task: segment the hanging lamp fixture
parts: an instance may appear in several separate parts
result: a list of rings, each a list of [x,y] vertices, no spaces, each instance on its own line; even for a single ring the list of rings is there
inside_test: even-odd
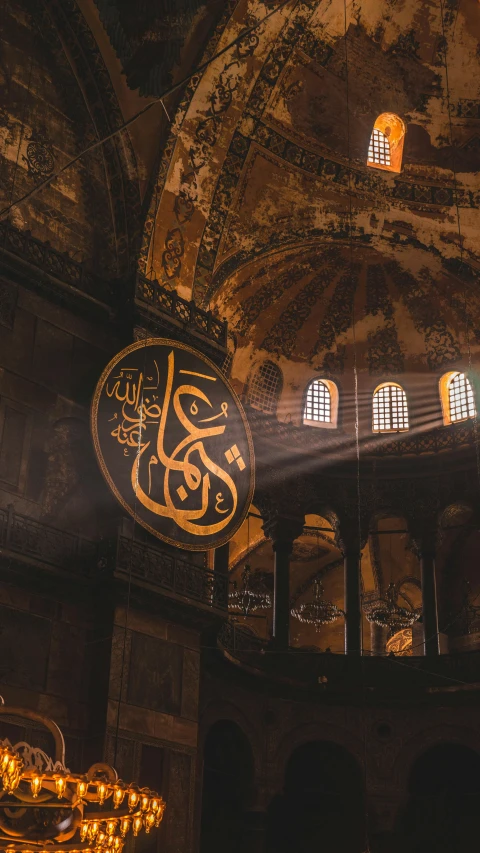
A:
[[[397,604],[397,592],[395,583],[390,583],[384,596],[380,595],[368,599],[364,596],[363,605],[363,609],[366,617],[369,622],[388,629],[391,635],[401,630],[411,627],[420,617],[422,613],[421,608],[416,609],[403,607]]]
[[[339,608],[332,602],[324,599],[324,590],[323,585],[318,576],[314,583],[314,596],[312,601],[304,603],[291,610],[291,615],[302,623],[313,625],[318,633],[323,625],[330,623],[345,615],[343,610]],[[317,552],[319,563],[320,563],[319,535],[317,531]]]
[[[8,739],[0,740],[0,845],[12,853],[81,853],[120,853],[129,836],[149,831],[160,826],[166,805],[159,794],[149,789],[123,783],[112,766],[104,763],[95,763],[86,774],[73,773],[65,766],[65,750],[63,736],[57,725],[50,719],[28,709],[6,707],[1,705],[0,714],[39,722],[49,730],[57,747],[54,760],[41,749],[22,742],[12,745]]]
[[[339,608],[332,602],[325,600],[323,596],[324,592],[322,582],[317,579],[314,584],[314,597],[312,601],[301,604],[298,608],[293,608],[291,612],[292,616],[302,623],[313,625],[318,632],[323,625],[331,623],[344,615],[344,611]]]
[[[245,563],[241,578],[241,584],[239,587],[235,581],[232,583],[233,588],[229,595],[229,607],[232,611],[237,612],[246,617],[251,613],[264,609],[269,609],[272,605],[271,598],[267,590],[263,588],[263,584],[254,581],[252,575],[251,567],[249,563]],[[250,551],[250,512],[247,517],[247,555]]]
[[[271,598],[267,591],[262,589],[260,585],[252,586],[252,576],[250,564],[246,564],[242,573],[242,582],[239,588],[234,581],[234,588],[229,595],[229,605],[230,609],[241,614],[246,617],[251,613],[259,610],[271,608]]]

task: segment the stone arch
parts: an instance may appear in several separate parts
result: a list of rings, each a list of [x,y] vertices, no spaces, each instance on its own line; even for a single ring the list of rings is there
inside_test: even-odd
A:
[[[402,744],[393,765],[392,773],[397,789],[405,795],[408,790],[408,778],[415,761],[423,752],[432,747],[446,742],[459,744],[474,750],[480,754],[480,735],[474,727],[454,725],[439,724],[427,728],[417,733],[411,738]]]
[[[72,0],[60,3],[55,0],[16,0],[22,13],[12,26],[18,28],[13,33],[31,57],[32,79],[28,89],[29,103],[20,120],[31,151],[23,143],[19,145],[19,164],[22,168],[22,184],[17,179],[14,197],[22,195],[36,181],[48,177],[95,140],[104,137],[122,123],[123,119],[110,76],[105,65],[96,40],[77,4]],[[53,181],[27,203],[36,209],[37,216],[27,218],[34,225],[33,236],[52,245],[57,251],[68,253],[74,261],[84,262],[89,274],[82,277],[82,286],[104,301],[110,301],[109,287],[102,286],[102,280],[122,277],[131,265],[131,253],[135,254],[140,211],[137,167],[128,134],[113,139],[83,157],[65,173],[65,178]],[[12,207],[11,219],[14,226],[23,229],[26,204]],[[13,116],[18,112],[13,95],[10,106]],[[12,54],[11,61],[17,63],[16,55]],[[93,271],[96,281],[89,281]]]
[[[260,770],[259,763],[261,735],[244,712],[233,702],[225,700],[223,701],[214,701],[209,703],[204,710],[201,718],[199,734],[199,749],[202,753],[204,747],[206,736],[208,732],[217,721],[224,720],[229,720],[237,725],[252,746],[255,764],[256,776]]]
[[[364,805],[365,789],[361,762],[351,752],[336,740],[325,739],[325,732],[313,741],[308,739],[294,748],[290,753],[285,768],[282,791],[273,797],[267,813],[267,853],[283,853],[295,849],[296,853],[306,853],[323,845],[327,849],[335,848],[343,853],[362,853],[365,846],[365,812]]]
[[[480,752],[455,738],[447,738],[420,751],[410,768],[408,779],[408,796],[398,814],[397,823],[397,836],[401,845],[415,853],[425,849],[447,853],[454,853],[458,850],[471,848],[477,837],[478,809],[480,802]]]
[[[334,743],[351,754],[361,764],[363,760],[363,741],[348,730],[325,721],[302,724],[292,729],[284,735],[278,744],[273,761],[275,779],[280,780],[284,779],[287,763],[292,753],[298,748],[309,742],[318,741],[326,741]]]
[[[251,745],[242,728],[230,718],[219,718],[211,725],[206,733],[203,745],[202,792],[202,805],[200,827],[200,853],[220,853],[227,848],[238,853],[247,849],[247,813],[251,805],[254,786],[254,757]]]

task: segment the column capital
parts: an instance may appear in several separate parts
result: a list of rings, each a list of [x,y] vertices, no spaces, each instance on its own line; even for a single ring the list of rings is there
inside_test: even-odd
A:
[[[410,527],[410,537],[411,547],[416,556],[420,559],[427,557],[435,558],[437,547],[436,548],[437,538],[437,530],[429,526],[424,527],[416,524]]]
[[[344,556],[351,555],[360,555],[362,550],[365,546],[368,538],[368,524],[362,518],[359,525],[358,518],[340,518],[336,533],[335,543]]]
[[[274,552],[279,548],[290,551],[291,552],[295,540],[302,534],[304,527],[304,517],[280,515],[275,514],[266,519],[263,524],[263,529],[266,536],[272,540]]]

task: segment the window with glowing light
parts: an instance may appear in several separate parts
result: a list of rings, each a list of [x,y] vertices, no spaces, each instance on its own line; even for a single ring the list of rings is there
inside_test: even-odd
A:
[[[401,386],[393,383],[385,383],[377,388],[373,397],[373,432],[392,432],[409,430],[407,398],[405,392]]]
[[[269,414],[275,414],[277,409],[278,400],[282,389],[282,375],[279,366],[268,360],[261,364],[248,383],[248,387],[246,398],[247,403],[254,408]]]
[[[304,404],[303,421],[304,425],[332,428],[336,427],[337,423],[338,405],[338,389],[334,382],[324,379],[314,379],[308,386]]]
[[[405,124],[399,117],[392,113],[382,113],[376,120],[370,139],[367,160],[367,165],[372,167],[397,173],[401,171],[405,133]]]
[[[468,378],[465,373],[457,371],[451,371],[443,376],[440,381],[440,392],[443,411],[444,423],[448,424],[466,420],[475,417],[476,413],[475,401],[472,387]]]
[[[368,159],[370,163],[372,163],[387,166],[391,166],[391,157],[390,146],[388,138],[383,132],[375,128],[374,129],[371,136],[368,154]]]

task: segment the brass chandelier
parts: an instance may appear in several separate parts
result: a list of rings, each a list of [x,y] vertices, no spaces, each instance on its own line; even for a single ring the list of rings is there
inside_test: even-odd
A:
[[[323,596],[324,591],[321,581],[317,579],[314,585],[314,597],[312,601],[301,604],[298,608],[292,609],[291,613],[298,621],[315,626],[316,631],[319,631],[322,626],[332,622],[344,615],[344,611],[337,607],[334,603],[324,599]]]
[[[0,713],[40,722],[52,733],[56,747],[55,761],[40,749],[23,742],[12,745],[8,739],[0,740],[0,842],[5,849],[14,853],[70,853],[77,851],[84,853],[120,853],[129,835],[137,836],[141,832],[148,833],[161,823],[166,805],[159,793],[122,782],[112,766],[102,763],[95,763],[86,774],[72,773],[65,765],[65,751],[62,733],[52,720],[27,709],[9,708],[1,705]]]
[[[375,624],[388,629],[392,635],[401,630],[411,627],[420,617],[422,613],[421,608],[414,609],[410,607],[402,607],[397,602],[398,595],[395,583],[390,583],[384,596],[380,595],[369,598],[364,597],[363,604],[363,610],[368,621]]]
[[[268,609],[272,606],[271,598],[267,591],[261,588],[259,584],[253,586],[251,568],[249,564],[246,564],[242,573],[242,583],[239,588],[234,581],[234,588],[229,594],[229,607],[232,610],[240,613],[247,618],[249,614],[262,609]]]
[[[241,585],[239,588],[235,580],[232,585],[233,589],[229,594],[229,608],[235,612],[237,612],[246,617],[259,610],[265,609],[269,609],[272,605],[271,597],[267,591],[260,582],[253,582],[250,564],[246,562],[241,577]],[[250,551],[250,513],[247,514],[247,556]]]

